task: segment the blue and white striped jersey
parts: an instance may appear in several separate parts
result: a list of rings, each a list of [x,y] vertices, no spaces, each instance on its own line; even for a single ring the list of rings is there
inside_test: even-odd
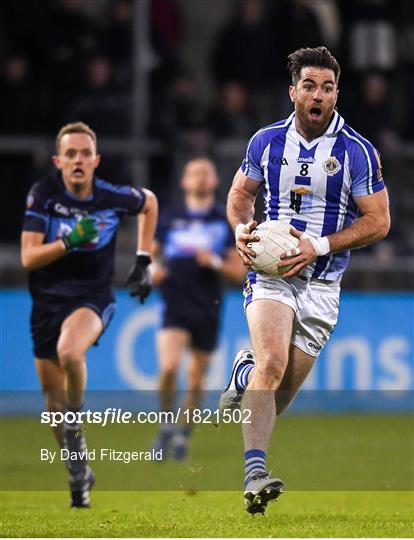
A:
[[[315,237],[326,236],[347,227],[356,219],[358,210],[353,197],[369,195],[384,189],[379,154],[372,144],[344,123],[343,118],[335,111],[332,120],[324,135],[308,143],[295,129],[295,112],[287,119],[263,128],[256,132],[248,143],[246,154],[241,167],[244,174],[253,180],[264,183],[263,193],[267,220],[278,220],[288,222],[299,230],[304,231]],[[345,270],[351,254],[347,251],[319,258],[302,272],[302,276],[333,280],[339,279]]]

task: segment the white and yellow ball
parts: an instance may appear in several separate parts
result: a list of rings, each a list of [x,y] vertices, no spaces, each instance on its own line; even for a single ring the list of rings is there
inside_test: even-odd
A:
[[[247,245],[256,253],[256,257],[252,258],[253,264],[252,269],[262,274],[276,277],[280,277],[292,267],[290,266],[279,268],[278,264],[281,262],[280,256],[284,253],[298,248],[299,240],[290,233],[291,225],[285,222],[271,220],[262,223],[251,233],[260,239],[256,242],[251,242]]]

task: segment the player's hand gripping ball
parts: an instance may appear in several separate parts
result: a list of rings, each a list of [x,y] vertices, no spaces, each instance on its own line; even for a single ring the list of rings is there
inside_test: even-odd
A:
[[[274,220],[270,220],[262,223],[250,233],[260,239],[256,242],[251,242],[247,244],[256,254],[255,258],[252,257],[252,269],[262,274],[278,277],[282,277],[292,266],[286,266],[280,269],[278,265],[281,261],[280,257],[283,253],[287,253],[291,256],[295,256],[299,254],[299,239],[290,234],[291,225],[284,222]]]
[[[139,297],[141,302],[143,304],[145,300],[149,295],[152,289],[152,278],[149,270],[149,266],[151,262],[151,258],[146,255],[137,255],[134,267],[131,269],[127,278],[125,286],[129,289],[130,296]]]

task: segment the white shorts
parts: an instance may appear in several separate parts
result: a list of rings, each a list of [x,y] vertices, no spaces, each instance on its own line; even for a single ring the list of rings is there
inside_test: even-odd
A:
[[[260,299],[268,299],[277,301],[291,307],[295,313],[291,343],[311,356],[317,357],[328,340],[335,327],[338,318],[339,308],[340,282],[320,282],[298,277],[287,279],[266,277],[259,274],[249,274],[250,277],[246,280],[243,293],[245,298],[244,305],[245,310],[251,302]]]

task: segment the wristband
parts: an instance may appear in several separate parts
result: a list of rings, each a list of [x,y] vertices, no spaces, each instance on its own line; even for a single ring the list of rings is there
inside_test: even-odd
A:
[[[64,236],[59,240],[61,240],[66,251],[71,251],[73,248],[74,247],[70,244],[68,236]]]
[[[327,255],[330,251],[330,246],[328,237],[324,236],[325,237],[319,237],[317,238],[313,237],[306,233],[303,233],[302,237],[310,240],[315,250],[318,257],[321,256]]]

